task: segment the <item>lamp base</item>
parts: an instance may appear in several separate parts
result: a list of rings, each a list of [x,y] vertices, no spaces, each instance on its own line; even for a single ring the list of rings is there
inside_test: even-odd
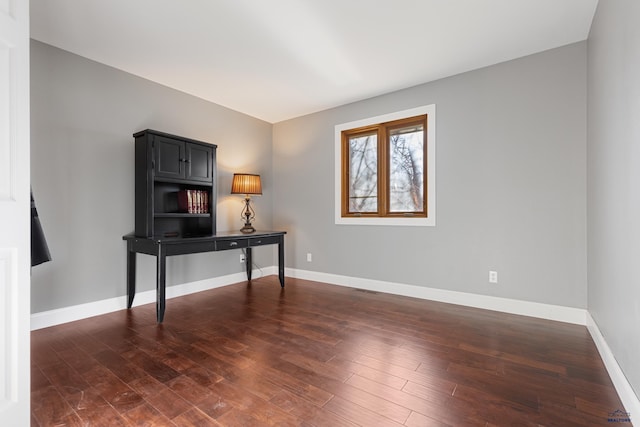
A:
[[[257,230],[249,223],[247,224],[246,224],[239,230],[243,233],[247,234],[255,232]]]
[[[244,226],[240,230],[241,232],[247,234],[252,233],[256,231],[254,227],[252,226],[251,222],[255,217],[255,213],[251,207],[250,202],[250,198],[248,193],[245,198],[245,207],[241,216],[245,222]]]

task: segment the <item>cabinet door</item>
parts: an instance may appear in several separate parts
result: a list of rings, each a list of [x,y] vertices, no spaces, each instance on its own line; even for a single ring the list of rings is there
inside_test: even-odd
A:
[[[156,135],[154,145],[155,176],[168,178],[185,179],[185,142]]]
[[[212,147],[208,147],[203,145],[186,143],[186,150],[187,159],[186,168],[186,179],[193,180],[211,182],[213,171],[213,164]]]

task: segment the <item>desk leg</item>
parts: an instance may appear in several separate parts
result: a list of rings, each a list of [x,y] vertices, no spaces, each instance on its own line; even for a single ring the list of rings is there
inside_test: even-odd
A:
[[[136,290],[136,286],[135,282],[136,278],[136,252],[134,252],[132,248],[133,244],[130,240],[127,244],[127,290],[128,298],[127,303],[127,307],[129,310],[132,306]]]
[[[157,319],[157,323],[162,323],[164,315],[165,309],[165,300],[166,278],[166,257],[163,246],[158,244],[157,265],[157,299],[156,303]]]
[[[245,262],[247,278],[248,281],[251,281],[252,277],[252,250],[251,246],[246,248],[245,257]]]
[[[282,288],[283,286],[284,288],[285,267],[284,269],[284,238],[282,238],[282,240],[278,245],[278,268],[279,280]]]

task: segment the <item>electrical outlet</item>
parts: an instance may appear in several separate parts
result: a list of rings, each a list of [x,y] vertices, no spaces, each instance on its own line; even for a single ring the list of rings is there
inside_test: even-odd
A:
[[[489,283],[498,283],[498,275],[497,271],[489,271]]]
[[[312,253],[307,253],[306,259],[307,257],[307,262],[312,262]]]
[[[245,263],[245,254],[243,253],[241,254],[240,255],[240,263]]]

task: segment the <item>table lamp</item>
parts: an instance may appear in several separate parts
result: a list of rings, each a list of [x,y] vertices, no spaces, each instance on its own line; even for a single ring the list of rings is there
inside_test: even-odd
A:
[[[234,174],[232,183],[231,194],[245,194],[245,206],[242,212],[241,217],[245,222],[244,226],[239,230],[243,233],[253,233],[255,230],[251,223],[255,218],[255,212],[250,203],[250,195],[261,195],[262,193],[260,175],[252,174]]]

